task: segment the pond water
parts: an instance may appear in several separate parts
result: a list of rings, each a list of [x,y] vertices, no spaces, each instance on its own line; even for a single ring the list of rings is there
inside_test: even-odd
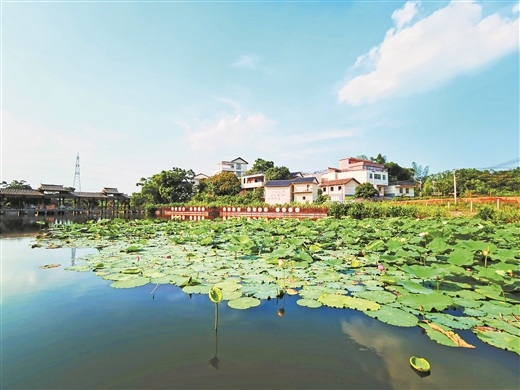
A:
[[[72,264],[81,264],[81,258],[96,249],[31,249],[32,236],[0,237],[2,261],[2,389],[78,389],[99,388],[122,389],[155,388],[202,389],[206,388],[241,389],[518,389],[520,356],[482,343],[470,330],[459,334],[476,349],[444,347],[429,339],[419,328],[402,328],[386,325],[354,310],[323,307],[311,309],[295,305],[296,297],[287,296],[280,300],[261,301],[260,306],[246,310],[233,310],[224,302],[220,303],[218,335],[214,329],[215,306],[206,295],[189,296],[173,285],[160,285],[152,295],[154,284],[131,289],[110,289],[111,281],[97,277],[91,272],[68,272],[63,269]],[[413,355],[427,358],[432,367],[430,376],[420,377],[410,368],[409,359]],[[41,264],[61,263],[59,268],[39,269]],[[283,308],[285,313],[280,318],[278,310]]]

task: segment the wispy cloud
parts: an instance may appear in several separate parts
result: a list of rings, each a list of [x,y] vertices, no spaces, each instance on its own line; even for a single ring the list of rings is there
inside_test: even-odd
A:
[[[231,99],[223,97],[217,97],[216,100],[227,105],[232,107],[236,109],[240,109],[241,107],[240,103],[238,101]]]
[[[381,44],[373,48],[365,55],[358,58],[352,70],[364,71],[370,67],[370,72],[352,78],[342,87],[338,95],[339,100],[355,105],[395,96],[403,96],[428,90],[448,81],[459,75],[485,65],[510,52],[518,50],[519,40],[519,19],[511,20],[495,14],[482,18],[482,6],[469,2],[452,2],[447,6],[420,20],[408,27],[404,27],[416,16],[418,3],[409,2],[392,15],[397,27],[389,30]]]
[[[239,60],[231,64],[230,66],[238,68],[243,68],[256,69],[258,66],[260,59],[258,56],[249,54],[247,55],[242,55]]]
[[[515,5],[512,10],[513,13],[519,13],[520,11],[520,3],[519,3]]]

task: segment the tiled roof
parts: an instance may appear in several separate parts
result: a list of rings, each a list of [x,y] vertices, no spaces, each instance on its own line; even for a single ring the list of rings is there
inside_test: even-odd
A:
[[[265,183],[265,187],[287,187],[292,185],[294,181],[290,180],[272,180]]]
[[[63,186],[63,185],[45,184],[41,184],[39,188],[42,191],[67,191]]]
[[[238,157],[233,160],[230,161],[233,162],[239,162],[240,159],[240,162],[242,162],[246,164],[248,164],[248,162],[240,157]]]
[[[102,192],[108,194],[113,194],[117,195],[122,193],[118,191],[117,188],[113,188],[105,187],[104,188]]]
[[[314,177],[298,177],[293,180],[294,183],[311,183],[313,182],[318,183],[317,179]]]
[[[102,193],[94,192],[75,192],[71,195],[81,198],[88,198],[105,199],[108,197]]]
[[[324,187],[328,186],[341,185],[348,183],[352,181],[357,182],[355,183],[360,184],[356,179],[352,178],[344,178],[346,179],[342,179],[327,181],[322,181],[320,184],[320,186]]]
[[[44,195],[39,191],[31,189],[15,189],[9,188],[7,189],[0,189],[0,195],[11,196],[22,196],[39,197],[43,197]]]

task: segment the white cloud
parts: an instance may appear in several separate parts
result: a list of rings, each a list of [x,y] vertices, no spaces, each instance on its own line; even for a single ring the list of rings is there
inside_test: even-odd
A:
[[[353,78],[339,91],[338,99],[356,105],[394,96],[402,96],[425,91],[464,73],[489,63],[510,52],[518,50],[519,40],[519,20],[510,20],[495,14],[482,18],[482,9],[480,5],[469,2],[452,2],[447,6],[401,30],[390,29],[381,44],[371,49],[369,53],[357,59],[353,69],[358,69],[369,64],[373,70],[369,73],[363,74]],[[410,9],[405,12],[408,2],[394,18],[399,26],[407,20],[413,13]]]
[[[515,13],[519,13],[520,11],[520,3],[518,4],[517,4],[513,7],[512,12]]]
[[[234,63],[231,64],[232,67],[243,68],[256,69],[260,60],[259,56],[253,55],[242,55],[239,60]]]
[[[421,3],[408,1],[402,8],[397,10],[392,14],[392,18],[396,23],[398,29],[400,29],[406,24],[411,21],[418,11],[417,6]]]

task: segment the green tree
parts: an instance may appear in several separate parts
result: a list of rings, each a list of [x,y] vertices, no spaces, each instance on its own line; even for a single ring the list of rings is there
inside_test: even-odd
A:
[[[367,182],[356,187],[355,194],[354,194],[356,198],[360,198],[369,199],[374,198],[379,196],[378,190],[371,184],[371,183]]]
[[[414,162],[412,162],[412,167],[414,180],[418,181],[419,182],[419,186],[420,196],[422,196],[422,186],[423,182],[428,175],[429,171],[429,166],[424,167],[424,168],[420,165],[419,165]]]
[[[241,190],[241,185],[240,180],[235,174],[231,172],[224,171],[219,174],[213,176],[207,179],[208,184],[206,191],[210,194],[216,196],[233,195],[237,195]]]
[[[257,159],[256,159],[254,164],[251,168],[251,169],[246,172],[246,174],[265,173],[268,169],[273,168],[274,168],[274,164],[273,161],[267,161],[260,158],[259,158]]]
[[[195,175],[192,169],[186,170],[179,168],[174,168],[168,171],[163,171],[148,178],[142,178],[136,185],[142,187],[140,195],[146,202],[150,202],[156,204],[164,204],[171,203],[186,202],[191,198],[193,190],[193,178]]]
[[[390,182],[399,181],[407,181],[413,179],[413,173],[411,169],[402,167],[396,163],[392,161],[384,163],[385,167],[388,171],[389,179]]]
[[[14,180],[10,182],[12,183],[7,183],[6,181],[2,181],[0,185],[1,188],[8,189],[32,189],[32,187],[24,180]]]
[[[370,158],[371,161],[378,164],[385,164],[387,160],[387,158],[386,156],[382,156],[380,152],[375,158],[373,157]]]
[[[280,166],[282,167],[272,167],[265,171],[265,177],[266,181],[273,180],[287,180],[291,178],[289,169],[284,166]]]

